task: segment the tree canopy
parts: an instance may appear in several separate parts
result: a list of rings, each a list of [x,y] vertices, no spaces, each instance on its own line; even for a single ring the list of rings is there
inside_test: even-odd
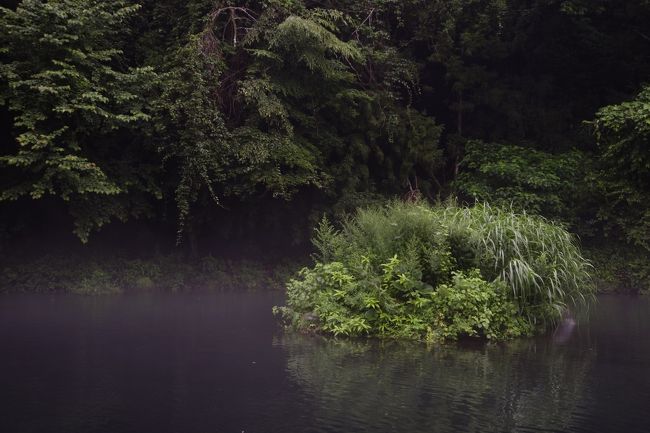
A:
[[[0,97],[3,141],[0,147],[0,208],[4,212],[27,212],[33,202],[63,203],[71,216],[74,232],[84,243],[94,231],[111,221],[144,218],[153,226],[175,229],[179,242],[205,232],[218,232],[221,237],[249,230],[262,234],[278,230],[300,243],[323,212],[336,216],[386,197],[418,195],[433,200],[455,194],[466,201],[489,201],[560,220],[587,241],[605,236],[648,253],[650,238],[647,181],[650,56],[650,4],[644,0],[621,1],[609,0],[369,0],[347,1],[275,0],[118,0],[23,0],[12,8],[0,8]]]

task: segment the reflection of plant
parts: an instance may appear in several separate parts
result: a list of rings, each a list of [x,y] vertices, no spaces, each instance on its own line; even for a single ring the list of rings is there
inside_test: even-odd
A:
[[[455,339],[460,336],[476,336],[502,340],[528,334],[557,319],[568,303],[583,301],[591,295],[592,288],[588,272],[589,265],[581,256],[572,236],[559,226],[540,218],[481,205],[469,209],[450,204],[430,206],[423,203],[409,204],[395,202],[386,207],[361,210],[337,232],[325,219],[318,229],[314,243],[318,250],[315,267],[303,269],[289,284],[287,306],[275,309],[294,327],[350,336],[360,335],[427,340]]]
[[[460,345],[426,346],[414,343],[380,340],[361,340],[316,338],[288,333],[277,343],[288,351],[287,368],[290,374],[314,400],[321,413],[314,415],[326,423],[330,420],[346,425],[349,431],[360,425],[367,431],[387,431],[389,426],[399,426],[399,431],[419,431],[508,432],[534,426],[544,431],[559,431],[566,427],[576,404],[583,399],[586,376],[595,355],[593,351],[554,346],[547,340],[517,340],[504,345],[484,345],[465,347]]]

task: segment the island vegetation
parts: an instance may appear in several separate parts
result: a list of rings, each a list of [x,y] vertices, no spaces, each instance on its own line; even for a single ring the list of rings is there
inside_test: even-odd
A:
[[[289,283],[287,306],[274,309],[294,328],[356,337],[362,335],[434,341],[469,336],[498,340],[530,335],[558,322],[567,307],[584,302],[592,296],[593,286],[590,280],[590,265],[582,256],[573,236],[558,225],[538,217],[478,204],[472,207],[461,207],[451,202],[430,206],[422,202],[410,203],[394,202],[385,207],[361,210],[337,231],[324,219],[313,242],[317,248],[316,263],[312,268],[305,268]]]
[[[650,4],[644,0],[166,0],[12,0],[0,8],[0,291],[108,293],[136,290],[190,290],[209,281],[247,281],[223,276],[239,272],[266,281],[277,261],[303,263],[312,251],[309,241],[316,226],[316,264],[289,283],[293,323],[318,314],[320,328],[335,333],[401,333],[426,339],[430,329],[411,315],[418,307],[446,325],[431,330],[433,339],[473,333],[499,338],[525,334],[557,318],[564,306],[592,295],[577,239],[591,263],[597,288],[647,294],[650,283],[650,86]],[[463,324],[450,321],[456,308],[476,307],[488,315]],[[313,279],[330,299],[306,300]],[[406,320],[401,332],[378,314],[391,309],[391,320]],[[366,308],[377,312],[375,319],[356,320]],[[341,301],[339,284],[356,295]],[[347,321],[336,319],[342,308],[350,314]],[[387,298],[370,298],[373,289]],[[402,231],[408,239],[390,240]],[[498,243],[501,235],[514,244]],[[324,214],[331,223],[318,224]]]

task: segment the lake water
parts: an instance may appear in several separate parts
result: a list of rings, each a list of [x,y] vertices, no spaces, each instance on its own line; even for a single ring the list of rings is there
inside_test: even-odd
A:
[[[158,295],[84,298],[71,296],[0,296],[0,433],[57,432],[107,433],[332,432],[650,432],[650,299],[604,296],[591,311],[588,322],[582,321],[563,345],[549,337],[492,345],[473,343],[431,347],[425,345],[339,340],[284,334],[270,313],[271,306],[283,301],[280,295],[265,293],[234,293],[209,295]]]

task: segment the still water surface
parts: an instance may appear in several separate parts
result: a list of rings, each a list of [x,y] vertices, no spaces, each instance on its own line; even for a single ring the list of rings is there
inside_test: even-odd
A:
[[[650,432],[650,299],[605,296],[563,345],[549,337],[498,345],[462,344],[431,348],[424,345],[338,340],[282,334],[269,310],[283,299],[276,293],[233,293],[209,295],[158,295],[86,298],[69,296],[0,296],[0,433],[57,432],[109,433],[332,432]]]

